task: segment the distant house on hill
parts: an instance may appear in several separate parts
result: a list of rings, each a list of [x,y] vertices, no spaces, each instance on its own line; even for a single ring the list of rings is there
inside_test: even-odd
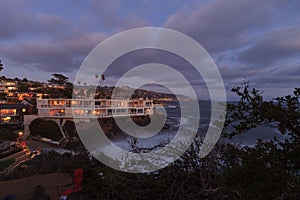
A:
[[[3,77],[0,77],[0,102],[3,103],[9,103],[9,101],[14,100],[14,94],[18,89],[17,85],[17,81],[13,80],[14,79],[9,79],[5,77],[1,76]]]
[[[0,104],[0,125],[19,125],[23,123],[23,116],[24,114],[28,114],[28,105],[20,104],[22,103],[18,103],[16,104]]]
[[[37,113],[37,109],[35,105],[33,103],[26,100],[24,100],[20,103],[22,104],[26,106],[27,106],[27,110],[26,114],[30,114]]]
[[[17,81],[16,81],[12,79],[8,79],[0,78],[0,92],[6,93],[13,92],[17,91],[18,87],[17,89]]]

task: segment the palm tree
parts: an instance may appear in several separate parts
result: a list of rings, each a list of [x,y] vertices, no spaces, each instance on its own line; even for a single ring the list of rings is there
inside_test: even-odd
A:
[[[0,72],[3,68],[3,64],[1,63],[1,59],[0,61]]]
[[[96,85],[97,87],[99,75],[97,73],[95,76],[96,81]]]

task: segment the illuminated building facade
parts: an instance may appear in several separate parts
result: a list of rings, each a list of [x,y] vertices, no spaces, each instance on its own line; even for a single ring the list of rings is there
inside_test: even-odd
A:
[[[153,101],[151,100],[138,99],[134,100],[123,100],[101,99],[37,99],[37,103],[38,115],[41,117],[66,118],[105,118],[115,116],[119,117],[126,116],[144,116],[153,114]]]
[[[18,125],[23,123],[23,115],[26,114],[27,114],[27,106],[22,104],[0,104],[0,124],[3,125],[8,125],[6,124],[14,125]]]

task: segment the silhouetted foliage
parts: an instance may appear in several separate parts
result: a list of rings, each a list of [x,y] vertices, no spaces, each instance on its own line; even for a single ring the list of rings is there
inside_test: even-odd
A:
[[[65,85],[68,81],[68,77],[65,76],[61,74],[53,74],[51,75],[55,78],[51,78],[51,79],[47,81],[50,83],[60,85]]]
[[[300,184],[299,180],[300,170],[300,133],[299,101],[300,89],[296,88],[292,95],[276,98],[269,101],[264,100],[260,91],[251,88],[247,82],[232,90],[240,97],[240,101],[228,105],[228,112],[226,120],[226,124],[223,135],[227,137],[232,138],[253,128],[264,125],[271,126],[279,130],[287,139],[282,141],[276,138],[270,141],[259,140],[255,146],[240,146],[229,143],[218,143],[209,155],[202,159],[199,158],[198,153],[201,146],[201,139],[197,138],[183,156],[167,167],[158,171],[144,174],[133,174],[117,171],[102,164],[96,160],[83,149],[76,155],[66,154],[62,155],[52,152],[45,153],[40,156],[28,162],[28,168],[22,170],[18,167],[14,172],[13,176],[24,176],[32,173],[71,172],[78,167],[84,168],[85,174],[84,195],[89,199],[175,199],[226,199],[230,200],[249,199],[300,199]],[[70,123],[69,128],[74,129]]]
[[[31,132],[30,134],[34,136],[39,136],[51,139],[57,141],[61,139],[62,137],[62,135],[58,126],[56,122],[50,120],[46,120],[38,118],[32,121],[29,127],[29,129]]]
[[[18,138],[18,134],[8,129],[1,127],[0,130],[0,140],[10,140],[12,141],[17,139]]]

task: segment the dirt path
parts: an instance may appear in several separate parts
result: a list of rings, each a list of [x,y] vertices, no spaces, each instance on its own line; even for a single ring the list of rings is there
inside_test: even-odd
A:
[[[59,199],[57,193],[56,189],[56,185],[64,185],[72,182],[69,174],[64,174],[52,173],[54,174],[40,175],[35,175],[31,177],[20,179],[2,182],[0,182],[0,199],[3,199],[6,195],[11,194],[15,195],[17,198],[17,200],[30,200],[32,195],[33,187],[38,184],[42,185],[44,188],[47,195],[49,195],[51,200],[54,200]]]

